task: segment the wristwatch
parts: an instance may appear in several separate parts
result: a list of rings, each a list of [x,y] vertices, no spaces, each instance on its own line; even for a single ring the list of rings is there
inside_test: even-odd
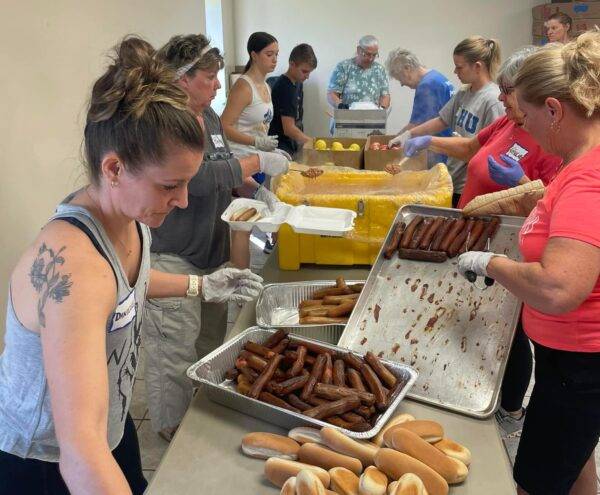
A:
[[[189,276],[188,274],[188,288],[186,294],[187,297],[197,297],[199,294],[199,276],[190,274]]]

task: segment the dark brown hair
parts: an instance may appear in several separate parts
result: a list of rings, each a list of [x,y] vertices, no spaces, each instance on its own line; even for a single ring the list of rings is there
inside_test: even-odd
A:
[[[271,44],[277,42],[276,38],[270,34],[265,32],[256,32],[251,34],[248,40],[247,45],[247,51],[250,57],[244,68],[244,73],[248,71],[252,64],[251,52],[258,53]]]
[[[573,25],[573,21],[571,17],[566,14],[562,12],[557,12],[548,17],[547,21],[551,20],[555,20],[557,21],[564,26],[568,25],[568,29],[567,32],[571,32],[571,29]]]
[[[185,73],[193,76],[196,70],[219,70],[224,68],[224,59],[218,47],[212,47],[200,58],[202,50],[209,46],[210,42],[203,34],[192,34],[173,36],[164,46],[157,51],[157,57],[174,70],[177,70],[189,63],[198,58],[197,62],[192,65]]]
[[[314,70],[317,66],[317,59],[315,54],[312,48],[309,44],[303,43],[294,47],[291,52],[289,58],[289,62],[297,64],[297,65],[305,63],[309,65]]]
[[[135,35],[124,38],[115,48],[111,63],[104,74],[95,82],[92,91],[84,134],[84,147],[90,181],[97,184],[100,178],[102,157],[109,151],[115,152],[123,162],[127,170],[134,173],[139,172],[147,165],[160,165],[167,155],[171,145],[199,151],[203,151],[203,133],[197,118],[187,109],[187,96],[176,83],[173,71],[155,58],[153,46]]]

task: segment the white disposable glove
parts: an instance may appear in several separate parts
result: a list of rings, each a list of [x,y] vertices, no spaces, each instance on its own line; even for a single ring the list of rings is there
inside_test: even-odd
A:
[[[234,268],[223,268],[202,277],[202,296],[205,301],[218,303],[227,301],[242,302],[249,301],[257,297],[262,289],[262,278],[247,269],[242,270]]]
[[[474,273],[478,276],[487,276],[487,267],[490,261],[494,257],[506,257],[505,255],[488,252],[474,251],[470,251],[462,254],[458,257],[458,271],[463,277],[467,278],[465,274],[469,271]]]
[[[411,138],[411,134],[410,131],[405,131],[389,141],[388,146],[400,145],[403,148],[407,140]]]
[[[277,205],[281,203],[275,194],[266,188],[262,185],[255,191],[254,198],[267,204],[269,210],[273,213],[277,210]]]
[[[292,158],[289,153],[288,153],[284,150],[277,148],[274,150],[272,150],[276,153],[278,153],[284,156],[288,161],[292,161]]]
[[[258,151],[257,154],[259,158],[259,163],[260,171],[270,176],[275,176],[287,173],[289,166],[289,161],[283,154],[275,152]]]
[[[269,135],[255,137],[254,145],[258,150],[267,151],[272,151],[277,148],[278,142],[278,136],[274,135],[273,136]]]

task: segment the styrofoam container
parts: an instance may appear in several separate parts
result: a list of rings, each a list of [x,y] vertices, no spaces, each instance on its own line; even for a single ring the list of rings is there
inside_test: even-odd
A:
[[[230,225],[233,230],[250,231],[254,226],[264,232],[277,232],[282,224],[286,223],[297,233],[333,236],[342,236],[353,229],[356,212],[346,209],[319,207],[314,207],[303,205],[294,207],[284,203],[279,203],[274,213],[270,211],[266,203],[252,199],[238,198],[233,201],[221,215],[221,219]],[[254,207],[261,216],[256,222],[242,222],[229,220],[232,214],[240,209]]]

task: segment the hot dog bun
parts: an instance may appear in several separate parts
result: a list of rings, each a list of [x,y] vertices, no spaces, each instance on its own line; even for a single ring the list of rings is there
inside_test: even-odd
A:
[[[386,495],[386,491],[388,483],[388,479],[386,475],[374,466],[368,466],[360,478],[359,483],[359,495]]]
[[[427,495],[427,491],[423,482],[418,476],[412,473],[406,473],[395,483],[393,490],[388,492],[388,495]]]
[[[378,468],[392,479],[398,479],[403,475],[407,473],[415,473],[423,482],[429,495],[447,495],[449,490],[448,484],[445,479],[427,465],[416,459],[410,456],[392,449],[385,448],[381,448],[375,456],[375,464]]]
[[[275,485],[279,487],[283,486],[286,480],[297,475],[301,470],[306,469],[312,470],[320,479],[324,486],[328,488],[330,481],[329,473],[325,470],[319,467],[306,464],[295,461],[273,457],[266,460],[264,471],[265,477]]]
[[[317,475],[312,471],[304,469],[299,472],[296,477],[296,495],[325,495],[325,488]]]
[[[321,435],[321,431],[319,429],[310,427],[297,427],[292,429],[288,432],[288,436],[300,444],[309,443],[322,443]]]
[[[297,460],[297,455],[300,445],[292,439],[284,436],[271,433],[261,432],[253,432],[244,436],[241,447],[244,454],[251,457],[266,459],[273,457],[278,457],[293,460]]]
[[[320,467],[328,470],[337,467],[343,467],[348,469],[358,475],[364,470],[360,460],[334,451],[314,443],[305,443],[298,451],[298,461]]]
[[[470,464],[472,456],[470,450],[462,445],[448,438],[445,438],[437,442],[433,443],[434,447],[435,447],[444,453],[448,456],[456,459],[462,462],[468,467]]]
[[[450,484],[458,483],[464,480],[468,472],[466,466],[458,461],[449,457],[424,440],[412,431],[405,429],[401,426],[391,429],[386,435],[386,445],[387,445],[422,462],[431,468],[439,474]]]
[[[358,495],[359,483],[359,477],[351,471],[342,467],[336,467],[329,470],[331,482],[330,483],[330,488],[340,495]]]
[[[291,477],[286,480],[281,489],[280,494],[281,495],[295,495],[296,493],[296,482],[297,478],[295,477]]]
[[[372,442],[379,447],[383,446],[384,442],[384,433],[392,427],[402,423],[415,420],[414,416],[405,413],[401,413],[393,417],[385,424],[377,435],[373,438]]]
[[[416,434],[424,440],[430,443],[434,443],[443,439],[444,433],[443,427],[438,422],[427,420],[414,420],[401,423],[400,427],[407,429]]]
[[[333,427],[323,427],[321,433],[323,444],[337,452],[359,459],[364,467],[374,464],[374,458],[378,448],[368,443],[360,443],[348,437]]]
[[[393,495],[396,487],[398,483],[398,481],[392,481],[388,486],[387,491],[387,495]]]

